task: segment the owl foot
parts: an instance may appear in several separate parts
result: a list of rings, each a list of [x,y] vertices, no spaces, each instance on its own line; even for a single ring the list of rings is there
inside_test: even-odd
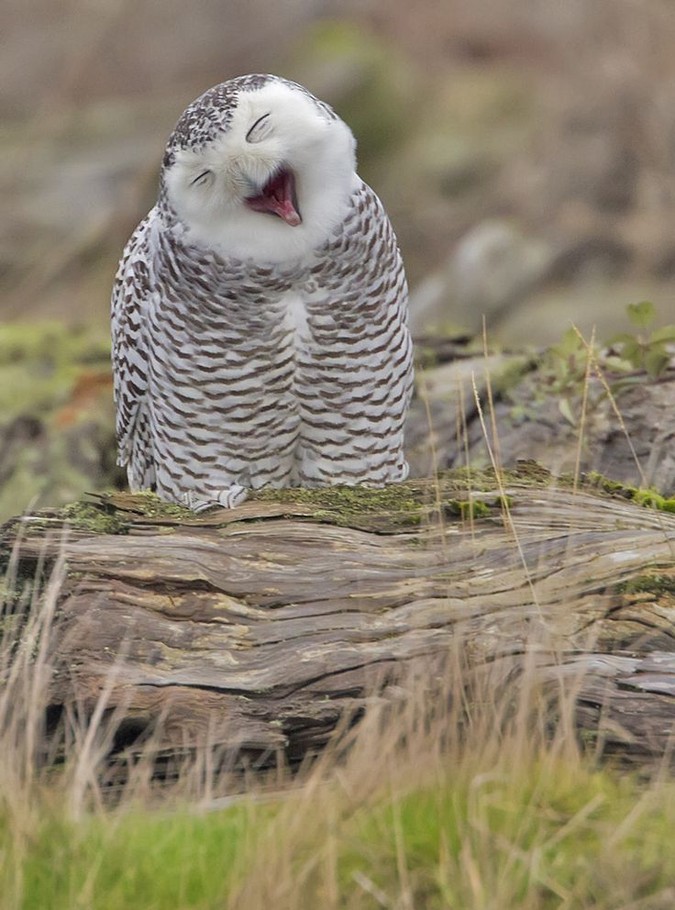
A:
[[[249,490],[239,484],[234,484],[231,486],[219,491],[214,491],[211,498],[207,499],[203,499],[193,491],[188,491],[181,496],[182,503],[188,508],[198,514],[212,508],[234,508],[240,505],[247,499]]]

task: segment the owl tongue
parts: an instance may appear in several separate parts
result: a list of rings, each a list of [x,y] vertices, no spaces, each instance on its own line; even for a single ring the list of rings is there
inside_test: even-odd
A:
[[[279,217],[290,226],[297,226],[302,223],[302,219],[298,211],[295,190],[295,180],[293,172],[283,167],[273,175],[263,187],[259,195],[245,198],[247,205],[255,211],[273,214]]]

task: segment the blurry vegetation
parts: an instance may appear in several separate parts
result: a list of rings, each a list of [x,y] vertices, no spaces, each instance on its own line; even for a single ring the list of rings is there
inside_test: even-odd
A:
[[[70,328],[60,322],[10,323],[0,328],[0,522],[31,507],[63,505],[79,498],[83,492],[96,492],[127,486],[124,472],[117,466],[108,329]],[[612,398],[620,409],[624,394],[632,388],[646,386],[651,379],[665,376],[674,356],[675,325],[651,328],[658,317],[652,304],[640,303],[628,312],[636,331],[615,337],[607,348],[595,338],[587,339],[575,328],[568,329],[559,341],[535,356],[482,359],[479,344],[462,351],[462,358],[470,352],[481,369],[489,373],[492,393],[507,402],[509,422],[517,424],[523,421],[550,423],[551,404],[570,428],[581,429],[584,414]],[[359,508],[381,509],[383,513],[400,512],[400,522],[415,520],[395,491],[338,491],[307,491],[308,501],[331,514],[334,507],[349,511],[351,496]],[[432,350],[421,347],[425,369],[419,368],[418,382],[421,390],[436,365],[442,378],[445,367],[435,364]],[[426,427],[429,419],[422,401],[418,397],[412,419]],[[644,479],[636,474],[621,478],[644,486]],[[456,380],[448,379],[447,397],[454,395]],[[521,448],[513,458],[532,454]],[[431,419],[445,423],[443,413]],[[273,491],[272,498],[284,495]]]
[[[107,333],[69,327],[61,323],[9,324],[0,327],[0,519],[20,513],[32,504],[59,505],[78,497],[85,490],[110,486],[116,479],[113,405],[110,366],[110,342]]]
[[[522,390],[506,390],[520,401],[511,412],[514,419],[520,419],[549,404],[552,399],[556,401],[561,414],[571,426],[577,427],[582,416],[582,409],[597,406],[600,401],[609,397],[618,397],[629,387],[655,380],[666,373],[675,360],[675,324],[652,329],[658,315],[652,303],[644,301],[627,307],[628,319],[635,329],[634,333],[627,332],[618,334],[604,344],[593,336],[587,340],[575,326],[568,328],[562,338],[543,352],[537,370],[530,378],[528,385],[531,395],[527,404],[520,402]]]
[[[59,322],[42,322],[37,324],[11,323],[0,326],[0,368],[2,375],[0,386],[0,414],[9,420],[28,411],[37,415],[51,412],[67,404],[77,384],[83,382],[82,375],[89,369],[92,382],[103,373],[109,373],[110,341],[108,333],[103,329],[98,333],[80,328],[68,327]],[[67,419],[62,414],[60,420]]]
[[[341,117],[349,124],[358,140],[358,155],[361,166],[375,174],[378,159],[387,158],[410,132],[410,119],[415,117],[419,87],[417,71],[410,59],[393,45],[350,20],[323,21],[309,28],[297,43],[285,68],[300,82],[314,86],[315,94],[330,94]]]
[[[622,362],[634,370],[645,371],[652,378],[656,378],[663,373],[672,359],[672,350],[675,343],[675,324],[654,328],[656,317],[656,309],[650,301],[645,301],[628,306],[628,315],[636,334],[622,333],[611,339],[610,345],[618,350],[615,362],[620,366]]]

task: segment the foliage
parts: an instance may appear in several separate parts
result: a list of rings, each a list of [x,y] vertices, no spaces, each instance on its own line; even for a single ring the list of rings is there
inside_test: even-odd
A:
[[[652,328],[656,319],[656,311],[654,306],[649,300],[629,305],[627,309],[629,319],[636,329],[635,335],[625,333],[617,335],[610,341],[610,345],[618,351],[618,359],[633,368],[645,372],[652,378],[660,376],[672,359],[672,351],[669,347],[675,343],[675,325],[669,325],[656,329]]]
[[[31,324],[19,323],[0,326],[0,522],[37,504],[61,505],[80,495],[85,490],[97,490],[116,481],[114,427],[110,365],[110,342],[107,333],[47,321]]]
[[[647,301],[627,306],[628,317],[636,329],[635,334],[625,333],[615,336],[605,347],[597,343],[593,336],[589,341],[573,326],[566,331],[559,342],[545,351],[538,369],[532,376],[528,385],[529,396],[526,402],[520,400],[524,390],[517,387],[509,393],[514,402],[511,414],[513,420],[523,419],[531,410],[546,407],[552,398],[556,399],[559,412],[568,424],[576,428],[580,425],[584,413],[597,406],[609,395],[614,396],[635,383],[644,381],[646,375],[653,380],[662,375],[672,361],[675,342],[675,324],[651,329],[657,318],[654,305]]]
[[[3,820],[0,842],[6,860],[1,879],[4,897],[18,890],[15,876],[20,875],[22,896],[18,897],[13,907],[39,910],[123,910],[167,910],[173,908],[213,908],[221,906],[231,878],[236,857],[242,853],[252,828],[260,830],[266,815],[261,809],[251,816],[243,806],[205,816],[192,812],[134,811],[114,816],[103,815],[78,822],[69,821],[55,808],[42,807],[39,821],[18,853],[7,818]],[[7,869],[8,860],[17,865]],[[12,905],[2,902],[6,910]]]
[[[528,763],[526,767],[514,768],[505,763],[482,774],[449,776],[438,786],[416,788],[401,798],[394,796],[347,823],[338,868],[345,895],[352,895],[339,906],[372,907],[366,894],[357,895],[366,881],[387,898],[386,906],[396,906],[401,892],[409,892],[412,906],[431,908],[527,907],[532,908],[574,907],[615,908],[626,899],[638,899],[667,889],[675,877],[675,859],[665,840],[675,832],[675,793],[671,790],[661,804],[652,797],[636,804],[637,790],[634,783],[565,763]],[[637,808],[635,822],[630,824],[629,812]]]
[[[584,484],[592,488],[602,490],[611,495],[632,501],[646,508],[667,512],[675,512],[675,497],[668,497],[653,489],[636,487],[610,479],[595,471],[590,471],[583,475]]]

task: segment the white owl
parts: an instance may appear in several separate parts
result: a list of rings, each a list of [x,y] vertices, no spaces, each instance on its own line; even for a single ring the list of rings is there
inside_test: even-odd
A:
[[[412,346],[407,324],[407,285],[395,235],[379,199],[355,172],[355,141],[349,128],[331,109],[299,85],[272,75],[239,76],[207,91],[186,109],[170,137],[164,155],[158,202],[131,236],[118,270],[112,300],[113,367],[120,465],[126,466],[131,490],[152,489],[162,498],[198,510],[214,505],[232,507],[242,502],[251,488],[365,483],[374,487],[405,479],[404,422],[412,388]]]

